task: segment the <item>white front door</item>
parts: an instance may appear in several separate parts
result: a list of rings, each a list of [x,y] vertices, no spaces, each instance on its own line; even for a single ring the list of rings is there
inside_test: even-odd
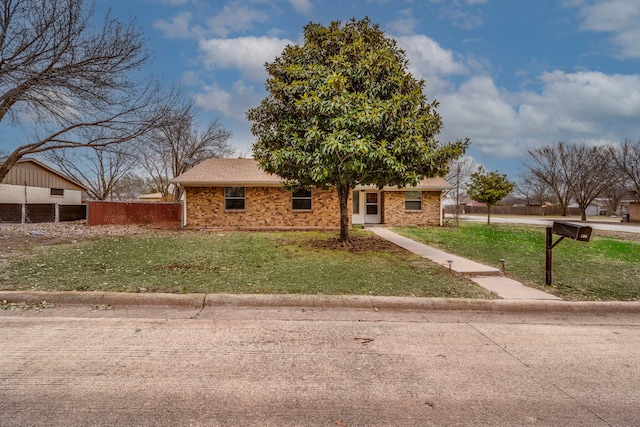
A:
[[[364,209],[365,211],[365,223],[374,224],[379,224],[381,219],[380,212],[380,191],[367,191],[364,193],[365,197],[364,203],[365,203]]]

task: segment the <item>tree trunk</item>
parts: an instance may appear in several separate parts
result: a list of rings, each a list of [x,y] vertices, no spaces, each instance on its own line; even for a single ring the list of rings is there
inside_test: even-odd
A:
[[[582,221],[586,221],[587,220],[586,215],[586,208],[582,208],[581,206],[580,210],[581,214],[581,219]]]
[[[22,154],[20,154],[18,150],[16,150],[8,156],[4,161],[5,162],[0,163],[0,183],[5,178],[11,168],[22,158]]]
[[[493,206],[487,205],[487,214],[488,212],[487,221],[487,225],[490,225],[491,208]]]
[[[339,242],[347,242],[349,238],[349,227],[348,204],[348,200],[350,189],[349,185],[342,185],[337,188],[340,210],[340,233]]]

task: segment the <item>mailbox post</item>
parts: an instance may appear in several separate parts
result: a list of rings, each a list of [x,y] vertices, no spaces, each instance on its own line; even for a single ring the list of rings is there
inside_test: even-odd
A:
[[[546,280],[545,282],[546,286],[551,286],[553,277],[552,269],[553,265],[552,252],[553,248],[562,240],[566,237],[579,241],[588,242],[591,236],[592,228],[587,226],[584,226],[567,222],[554,221],[552,227],[546,227]],[[554,243],[553,240],[553,234],[556,234],[560,236],[558,240]]]

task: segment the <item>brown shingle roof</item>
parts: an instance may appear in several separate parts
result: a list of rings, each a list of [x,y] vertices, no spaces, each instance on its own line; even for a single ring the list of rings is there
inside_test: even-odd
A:
[[[439,190],[451,188],[453,186],[449,182],[442,178],[438,177],[432,178],[426,178],[421,181],[420,182],[417,187],[427,189],[435,189]]]
[[[173,179],[171,182],[181,184],[186,187],[203,186],[280,186],[284,180],[276,175],[268,174],[259,168],[257,161],[253,159],[223,158],[212,158],[203,161],[186,172]],[[452,187],[448,182],[441,178],[427,178],[422,180],[416,188],[428,190],[440,190]],[[393,190],[395,187],[387,187],[386,190]]]
[[[203,161],[184,173],[173,179],[171,182],[181,184],[188,187],[199,186],[275,186],[282,184],[283,180],[276,175],[268,174],[259,168],[257,161],[253,159],[221,158],[212,158]]]

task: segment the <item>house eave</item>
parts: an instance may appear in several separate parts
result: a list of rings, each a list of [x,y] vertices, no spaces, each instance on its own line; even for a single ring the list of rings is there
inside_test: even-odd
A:
[[[282,186],[283,182],[263,181],[229,181],[219,182],[197,181],[188,181],[184,182],[180,181],[169,181],[174,184],[179,184],[185,187],[278,187]]]

